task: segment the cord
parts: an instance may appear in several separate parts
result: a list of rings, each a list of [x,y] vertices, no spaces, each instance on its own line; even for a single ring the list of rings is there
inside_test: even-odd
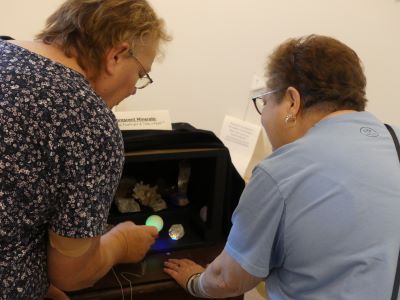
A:
[[[127,278],[127,276],[133,276],[137,278],[139,278],[145,275],[146,271],[146,263],[145,260],[142,264],[141,262],[141,274],[137,274],[129,272],[122,272],[121,271],[120,276],[129,283],[130,289],[130,300],[133,300],[133,286],[132,281]],[[113,267],[112,269],[113,273],[120,287],[122,296],[122,300],[126,300],[124,298],[124,293],[122,284],[117,275]]]
[[[121,282],[118,277],[113,267],[112,266],[112,270],[115,277],[116,278],[121,290],[122,298],[122,300],[125,300],[124,297],[123,287]]]
[[[129,273],[123,272],[119,274],[121,275],[121,277],[125,279],[125,280],[129,282],[130,290],[130,300],[132,300],[132,282],[128,279],[126,278],[124,274],[131,274]]]

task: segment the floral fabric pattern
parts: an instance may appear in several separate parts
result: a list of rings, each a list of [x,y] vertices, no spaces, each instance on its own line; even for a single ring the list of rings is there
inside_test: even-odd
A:
[[[44,299],[48,286],[46,249],[49,229],[63,236],[76,238],[93,237],[103,233],[111,203],[120,178],[124,161],[122,137],[113,114],[101,98],[96,95],[85,78],[80,74],[62,65],[13,44],[0,40],[0,299]]]

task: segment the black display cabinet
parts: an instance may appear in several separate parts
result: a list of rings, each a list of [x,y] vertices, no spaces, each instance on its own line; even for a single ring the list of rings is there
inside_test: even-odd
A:
[[[114,201],[111,208],[108,220],[109,224],[114,225],[124,221],[130,220],[142,226],[150,215],[158,215],[163,219],[164,223],[163,229],[159,232],[159,237],[149,252],[166,252],[178,249],[206,246],[217,242],[224,238],[222,229],[224,202],[226,190],[227,170],[230,161],[228,149],[224,148],[203,148],[199,149],[173,149],[161,150],[133,151],[125,153],[125,163],[122,176],[123,180],[127,178],[134,178],[136,182],[142,182],[151,186],[166,185],[173,188],[177,186],[182,165],[191,171],[187,182],[186,195],[189,202],[186,206],[179,206],[166,199],[167,208],[155,212],[151,208],[141,205],[141,211],[120,213]],[[180,240],[173,240],[169,235],[169,228],[174,224],[181,224],[186,232]]]
[[[198,299],[191,296],[163,271],[165,260],[172,258],[189,258],[204,266],[212,261],[222,251],[226,237],[230,228],[230,219],[244,186],[244,182],[233,166],[227,149],[223,144],[212,132],[198,129],[186,123],[173,123],[171,131],[158,130],[128,131],[123,132],[125,151],[125,162],[122,178],[133,178],[137,182],[142,182],[151,186],[173,186],[178,184],[182,169],[190,168],[190,175],[186,184],[185,195],[190,202],[185,206],[178,206],[168,203],[166,208],[154,213],[150,207],[142,206],[139,212],[120,213],[114,201],[111,207],[108,219],[110,226],[130,219],[137,224],[144,224],[147,217],[153,214],[159,215],[164,221],[164,226],[151,250],[140,263],[118,264],[91,288],[69,293],[71,299],[81,300],[88,299],[110,300],[121,299],[123,294],[127,298],[151,300],[152,299],[177,300]],[[172,240],[167,231],[172,224],[182,224],[186,233],[180,240]],[[129,277],[130,283],[120,275],[126,272],[142,275]],[[229,300],[241,300],[244,296],[238,296]],[[207,218],[204,218],[204,207],[207,207]]]

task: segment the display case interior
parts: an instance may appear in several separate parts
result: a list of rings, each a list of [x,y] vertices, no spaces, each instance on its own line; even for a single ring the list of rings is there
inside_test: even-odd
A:
[[[210,148],[212,149],[189,149],[135,152],[126,153],[123,174],[109,214],[108,223],[114,225],[124,221],[130,220],[142,226],[150,216],[156,215],[162,218],[163,226],[158,237],[150,252],[163,252],[185,248],[209,245],[222,239],[222,218],[225,193],[227,163],[229,156],[226,149]]]

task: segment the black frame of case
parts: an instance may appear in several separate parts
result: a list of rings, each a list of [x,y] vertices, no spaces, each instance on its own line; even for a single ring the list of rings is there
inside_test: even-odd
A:
[[[138,178],[145,178],[148,182],[160,176],[174,180],[177,176],[179,162],[183,161],[190,162],[191,172],[187,194],[190,204],[184,207],[173,207],[157,212],[146,210],[134,213],[120,213],[113,202],[107,222],[112,225],[129,220],[139,225],[144,224],[148,216],[155,214],[161,216],[164,221],[164,226],[150,252],[167,252],[179,249],[211,245],[224,239],[223,224],[223,215],[226,186],[226,180],[228,164],[230,160],[229,151],[225,148],[201,148],[197,149],[177,149],[132,151],[125,153],[125,163],[122,176],[134,176]],[[173,224],[182,224],[186,230],[183,238],[179,240],[172,240],[168,234],[168,229]],[[203,222],[200,217],[200,208],[207,205],[207,221]]]

